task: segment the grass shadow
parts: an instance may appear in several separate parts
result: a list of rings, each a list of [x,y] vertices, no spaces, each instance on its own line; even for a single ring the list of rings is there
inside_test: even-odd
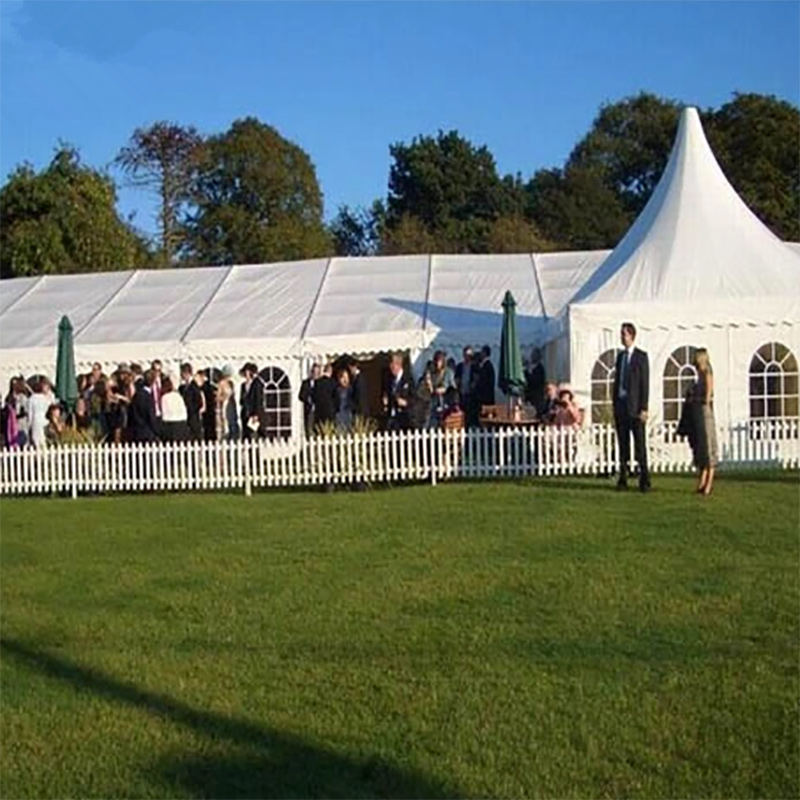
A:
[[[29,669],[113,702],[133,707],[190,729],[216,742],[239,747],[241,752],[218,757],[174,756],[157,761],[155,769],[160,778],[175,787],[181,787],[193,796],[215,798],[405,797],[434,798],[455,797],[458,792],[418,773],[400,768],[375,757],[359,760],[307,742],[296,736],[245,720],[195,708],[166,695],[145,690],[95,669],[78,664],[63,657],[44,652],[14,638],[0,638],[0,652]],[[148,764],[148,773],[152,775],[153,767]]]

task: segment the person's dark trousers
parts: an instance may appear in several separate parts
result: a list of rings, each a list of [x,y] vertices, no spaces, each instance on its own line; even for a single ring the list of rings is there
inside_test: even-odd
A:
[[[188,425],[190,432],[191,441],[203,441],[203,426],[199,417],[190,417],[188,421]]]
[[[304,424],[305,434],[308,439],[313,435],[314,431],[315,423],[315,415],[313,410],[305,411],[304,418]]]
[[[630,438],[632,433],[634,440],[634,452],[639,468],[639,486],[644,489],[650,487],[650,481],[647,460],[647,454],[645,424],[639,417],[631,417],[624,402],[619,401],[615,402],[615,423],[619,447],[620,464],[618,485],[626,486],[630,467]]]

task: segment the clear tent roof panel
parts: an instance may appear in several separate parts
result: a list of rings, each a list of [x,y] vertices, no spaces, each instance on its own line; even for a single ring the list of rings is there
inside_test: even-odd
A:
[[[458,340],[460,331],[471,337],[481,336],[495,342],[499,337],[502,314],[502,302],[506,291],[511,291],[516,302],[517,321],[520,337],[524,340],[536,335],[544,320],[544,311],[538,291],[533,260],[529,254],[507,255],[434,255],[428,301],[427,328],[439,330],[439,340],[449,342]]]
[[[300,262],[284,262],[266,265],[249,265],[232,267],[206,309],[202,312],[188,331],[186,339],[192,341],[226,339],[300,339],[328,264],[328,259],[314,259]]]
[[[423,328],[430,264],[430,257],[426,255],[409,256],[333,259],[310,318],[306,334],[311,339],[327,336],[367,335],[371,332],[418,331]]]
[[[34,287],[42,278],[39,276],[34,277],[24,277],[11,280],[4,280],[0,281],[0,314],[2,314]]]
[[[16,303],[10,304],[2,314],[0,325],[3,348],[45,347],[55,346],[57,338],[57,327],[62,315],[68,315],[77,338],[84,326],[92,319],[125,284],[133,276],[131,270],[122,272],[96,273],[59,276],[45,276],[35,284],[27,287],[31,290],[19,295]]]
[[[139,271],[124,287],[80,333],[76,339],[79,344],[106,344],[122,342],[178,342],[202,309],[209,301],[226,273],[226,268],[209,268],[189,268]]]

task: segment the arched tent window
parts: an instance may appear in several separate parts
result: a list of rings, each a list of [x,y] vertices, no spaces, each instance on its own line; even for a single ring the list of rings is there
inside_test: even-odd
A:
[[[617,347],[603,352],[595,363],[591,375],[591,417],[593,423],[609,423],[614,421],[614,411],[613,385],[615,374],[616,357],[620,351]]]
[[[260,375],[265,384],[264,393],[264,402],[266,414],[266,435],[270,438],[289,438],[292,432],[291,421],[291,410],[292,402],[290,382],[285,372],[277,367],[268,366],[261,370]]]
[[[750,419],[778,419],[798,417],[798,368],[797,359],[787,347],[777,342],[770,342],[763,345],[756,351],[751,360],[749,373]]]
[[[696,380],[698,374],[693,364],[696,351],[696,347],[685,345],[674,350],[667,360],[663,375],[663,417],[665,422],[675,422],[679,420],[684,399],[688,390]]]

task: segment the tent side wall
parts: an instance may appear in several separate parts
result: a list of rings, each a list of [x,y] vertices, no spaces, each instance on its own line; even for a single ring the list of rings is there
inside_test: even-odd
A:
[[[723,425],[744,421],[749,418],[749,374],[751,361],[758,348],[770,342],[779,342],[789,348],[796,358],[800,356],[800,325],[788,321],[780,323],[730,323],[726,325],[701,325],[691,326],[657,325],[641,326],[635,343],[648,353],[650,368],[650,420],[663,421],[665,408],[665,367],[673,353],[685,354],[686,347],[704,347],[708,349],[715,380],[715,417],[718,424]],[[602,354],[619,348],[619,322],[631,317],[619,317],[619,321],[601,325],[586,320],[572,308],[570,312],[570,335],[571,383],[579,405],[587,409],[587,419],[591,419],[592,372]]]

